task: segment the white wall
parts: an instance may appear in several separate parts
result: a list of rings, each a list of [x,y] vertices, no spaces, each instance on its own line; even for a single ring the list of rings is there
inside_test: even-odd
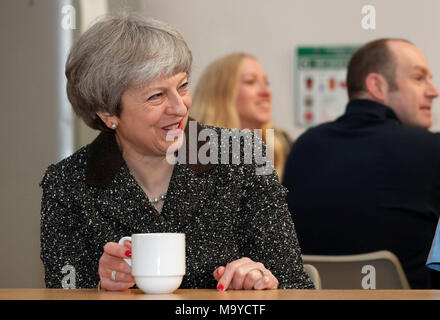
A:
[[[61,5],[66,1],[55,1],[1,0],[0,5],[0,43],[2,43],[0,65],[0,104],[1,108],[0,127],[0,145],[1,149],[0,172],[0,287],[40,287],[44,285],[42,264],[39,257],[40,213],[41,190],[39,184],[48,165],[58,161],[72,152],[72,139],[70,109],[66,104],[66,96],[64,92],[63,71],[60,66],[63,62],[62,44],[69,39],[63,32],[70,33],[61,28]]]
[[[440,21],[440,0],[420,0],[416,1],[402,0],[278,0],[188,0],[184,1],[166,0],[139,0],[143,14],[168,22],[179,30],[187,41],[194,55],[194,64],[192,80],[193,88],[203,68],[214,59],[232,51],[246,51],[255,55],[259,59],[268,75],[273,91],[273,117],[275,125],[284,128],[296,137],[304,129],[295,127],[294,116],[293,70],[294,64],[294,47],[300,45],[331,45],[360,44],[376,38],[387,37],[402,37],[412,41],[424,52],[434,74],[434,82],[440,88],[440,43],[439,39]],[[368,3],[376,7],[376,30],[365,30],[361,27],[362,7]],[[434,123],[433,130],[440,130],[440,105],[438,101],[434,105]]]

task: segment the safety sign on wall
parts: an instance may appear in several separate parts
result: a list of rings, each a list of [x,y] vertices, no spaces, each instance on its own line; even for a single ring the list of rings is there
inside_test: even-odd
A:
[[[344,113],[348,99],[346,87],[346,71],[348,63],[353,53],[359,46],[323,46],[313,47],[296,47],[295,82],[295,117],[297,125],[304,126],[310,126],[334,120]]]

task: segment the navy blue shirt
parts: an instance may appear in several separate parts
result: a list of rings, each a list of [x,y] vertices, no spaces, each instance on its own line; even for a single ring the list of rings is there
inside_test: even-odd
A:
[[[440,213],[440,135],[422,129],[405,126],[400,122],[391,108],[370,100],[352,100],[347,106],[345,114],[333,122],[323,124],[308,130],[295,142],[287,160],[283,183],[289,190],[287,199],[303,254],[357,254],[380,250],[389,250],[397,255],[405,271],[412,288],[428,288],[432,287],[430,271],[425,265]]]

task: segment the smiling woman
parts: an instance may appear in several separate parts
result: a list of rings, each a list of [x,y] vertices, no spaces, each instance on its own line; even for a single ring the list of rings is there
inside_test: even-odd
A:
[[[183,133],[183,129],[186,125],[188,118],[188,110],[191,104],[191,99],[188,84],[188,76],[186,72],[181,72],[168,78],[162,78],[153,81],[148,85],[129,88],[122,94],[121,103],[122,109],[119,116],[110,114],[105,112],[97,112],[100,119],[105,123],[107,127],[115,126],[116,138],[122,150],[124,157],[150,157],[155,156],[162,157],[167,151],[170,146],[174,143],[174,139],[167,139],[167,136],[178,136]]]
[[[204,71],[196,87],[193,106],[191,112],[192,117],[204,124],[228,128],[262,130],[261,138],[273,151],[273,161],[275,169],[280,179],[283,175],[285,161],[290,149],[292,142],[288,134],[284,131],[273,127],[272,122],[272,94],[267,76],[261,65],[254,56],[246,53],[231,53],[212,62]],[[274,140],[270,141],[267,134],[268,130],[274,130]]]
[[[185,288],[252,289],[296,288],[313,288],[313,284],[303,270],[301,255],[292,221],[285,202],[285,190],[278,182],[275,174],[256,175],[256,162],[235,164],[201,163],[172,163],[167,160],[167,152],[188,153],[192,143],[181,145],[186,134],[191,97],[188,82],[192,59],[191,53],[181,35],[171,27],[161,22],[134,16],[104,18],[85,32],[71,50],[66,66],[68,97],[76,113],[91,127],[102,131],[95,141],[56,164],[49,166],[41,183],[43,190],[41,217],[41,257],[45,267],[46,286],[59,288],[63,283],[63,266],[68,265],[75,269],[76,286],[81,288],[94,287],[99,284],[106,290],[125,290],[135,285],[130,267],[123,259],[131,256],[131,243],[117,244],[122,236],[138,233],[186,233],[186,274],[181,285]],[[210,127],[214,131],[220,136],[220,128]],[[196,123],[198,133],[204,128]],[[217,145],[218,141],[209,141],[205,143]]]

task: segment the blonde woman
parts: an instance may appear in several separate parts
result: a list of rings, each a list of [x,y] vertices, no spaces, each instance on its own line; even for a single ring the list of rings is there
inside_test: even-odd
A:
[[[281,181],[285,162],[291,145],[291,140],[285,131],[275,129],[274,146],[266,138],[266,129],[273,129],[271,122],[272,96],[267,77],[261,65],[252,55],[244,53],[232,53],[213,62],[205,69],[196,87],[191,112],[192,117],[204,124],[227,128],[250,129],[262,129],[262,137],[265,143],[274,150],[274,166]]]

